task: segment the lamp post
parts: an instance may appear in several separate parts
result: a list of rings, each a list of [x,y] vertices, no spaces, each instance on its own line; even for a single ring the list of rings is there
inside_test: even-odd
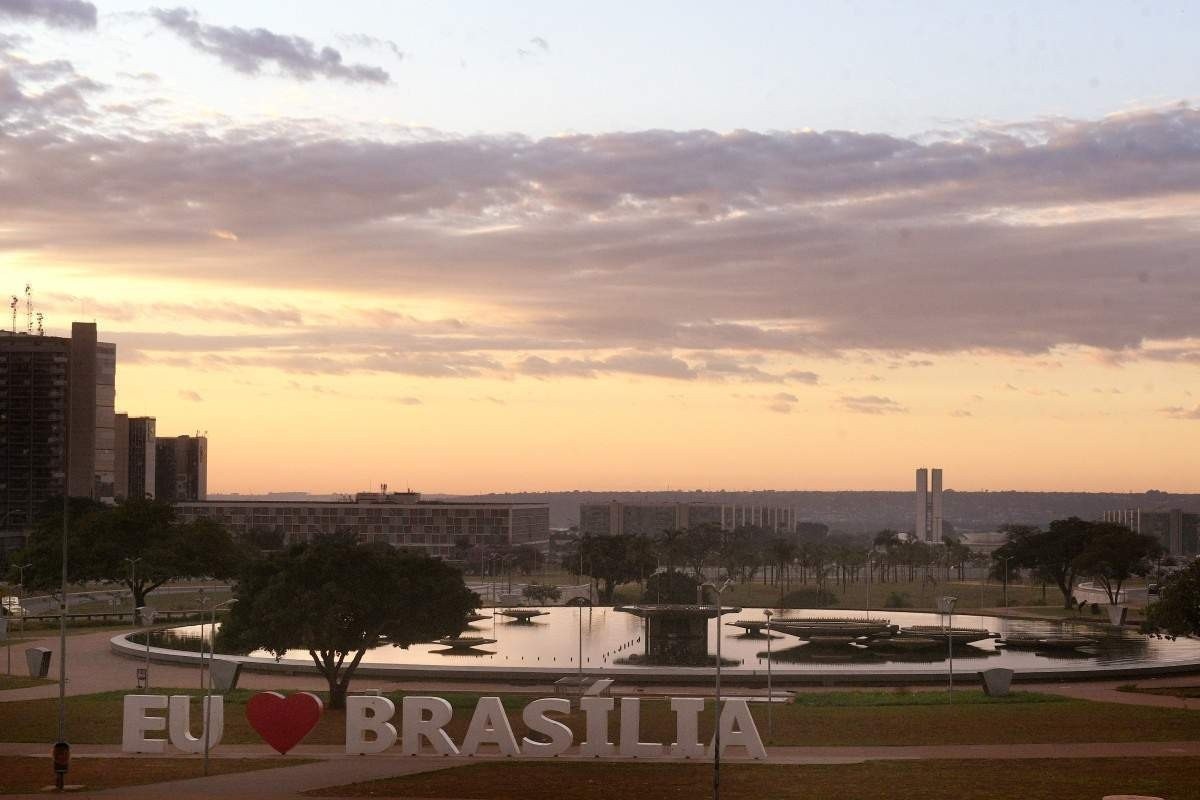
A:
[[[136,601],[134,587],[136,584],[136,564],[142,560],[142,557],[131,558],[127,557],[123,560],[130,565],[130,578],[131,606],[134,617],[133,622],[136,625],[138,621],[137,618]]]
[[[13,614],[19,613],[21,621],[21,635],[23,636],[25,629],[24,617],[25,613],[22,607],[20,594],[18,594],[15,608],[11,609]],[[11,661],[11,633],[6,631],[7,670],[7,674],[12,674]],[[14,568],[18,570],[19,575],[18,584],[23,590],[24,586],[23,574],[25,569],[33,565],[30,563],[19,565],[14,565]]]
[[[870,601],[871,593],[871,587],[873,578],[872,569],[872,562],[870,553],[869,552],[866,561],[866,566],[868,575],[867,579],[866,598],[866,617],[869,622],[871,607]]]
[[[1009,580],[1008,575],[1008,562],[1014,557],[1011,556],[1007,557],[1003,557],[1002,560],[1004,564],[1004,575],[1003,598],[1003,604],[1005,609],[1007,609],[1009,604],[1008,601],[1008,584]]]
[[[720,735],[721,709],[721,634],[722,594],[728,588],[732,581],[728,578],[719,586],[711,582],[702,583],[701,590],[705,587],[712,588],[717,598],[716,609],[716,659],[715,682],[715,728],[713,758],[713,800],[719,800],[720,794],[720,756],[721,752]]]
[[[953,642],[952,619],[953,612],[957,597],[951,596],[944,596],[939,598],[938,604],[939,612],[947,615],[947,626],[948,658],[949,666],[948,670],[949,686],[949,705],[953,703]]]
[[[768,695],[767,699],[768,731],[768,740],[773,742],[773,708],[772,675],[771,646],[772,642],[771,625],[771,619],[773,612],[769,609],[765,609],[764,614],[766,618],[767,652],[767,685]]]
[[[230,599],[219,604],[215,604],[211,607],[210,618],[209,677],[207,691],[204,702],[204,766],[203,771],[206,777],[209,773],[210,728],[212,699],[212,677],[211,673],[215,649],[215,626],[216,612],[218,608],[234,603],[237,599]],[[203,638],[203,621],[202,623],[202,640]]]
[[[152,628],[154,621],[155,611],[152,607],[146,606],[135,608],[135,612],[146,627],[145,632],[145,665],[143,670],[144,674],[144,687],[139,688],[149,689],[150,684],[149,681],[150,657]]]

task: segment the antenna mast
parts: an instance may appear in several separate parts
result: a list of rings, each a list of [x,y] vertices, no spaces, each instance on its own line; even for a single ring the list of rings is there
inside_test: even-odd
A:
[[[11,296],[10,306],[12,318],[11,327],[11,331],[13,335],[16,335],[17,310],[19,303],[19,298],[15,295]]]
[[[33,335],[33,308],[31,284],[27,282],[25,286],[25,300],[26,322],[26,335]]]

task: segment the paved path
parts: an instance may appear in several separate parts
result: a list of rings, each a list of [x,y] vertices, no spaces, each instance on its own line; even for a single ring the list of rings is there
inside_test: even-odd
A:
[[[347,756],[336,746],[299,746],[293,752],[299,758],[318,759],[315,763],[264,771],[247,772],[80,794],[76,796],[147,798],[169,797],[173,800],[218,797],[296,798],[305,791],[453,767],[490,760],[503,760],[497,755],[485,755],[470,759],[429,756],[405,757],[396,752],[370,756]],[[769,747],[769,762],[776,765],[851,764],[877,760],[1012,759],[1200,757],[1200,742],[1148,742],[1140,743],[1113,743],[884,747]],[[273,757],[273,753],[261,745],[221,746],[211,757],[216,758]],[[150,756],[121,754],[114,745],[79,745],[73,748],[73,757],[146,758]],[[45,757],[45,746],[0,744],[0,755],[29,755]],[[584,760],[575,749],[558,759],[562,761]],[[748,763],[748,759],[730,753],[727,763]],[[196,760],[196,756],[176,756]]]

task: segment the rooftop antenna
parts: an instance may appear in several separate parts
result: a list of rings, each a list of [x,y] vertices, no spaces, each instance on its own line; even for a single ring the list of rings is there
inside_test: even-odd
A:
[[[25,286],[25,300],[26,322],[26,335],[32,335],[33,331],[33,308],[31,284],[27,282]]]
[[[37,336],[44,336],[44,331],[43,322],[44,316],[42,312],[36,312],[37,324]]]
[[[11,329],[12,334],[16,336],[16,330],[17,310],[19,303],[19,298],[15,295],[11,296],[10,306],[12,318]]]

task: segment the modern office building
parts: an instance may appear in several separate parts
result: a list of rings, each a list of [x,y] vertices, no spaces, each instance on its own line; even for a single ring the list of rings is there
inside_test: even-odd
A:
[[[207,437],[181,435],[174,437],[155,437],[155,456],[153,466],[155,498],[174,503],[204,501],[207,497]]]
[[[1200,513],[1185,512],[1181,509],[1146,511],[1138,508],[1112,510],[1103,513],[1102,520],[1123,525],[1136,532],[1156,536],[1160,541],[1163,548],[1169,555],[1177,557],[1193,557],[1200,556]]]
[[[941,543],[943,535],[942,469],[938,468],[918,468],[916,472],[916,510],[914,530],[914,539],[930,543]],[[932,485],[930,481],[930,472],[932,472]]]
[[[683,529],[709,523],[726,531],[749,525],[776,531],[795,531],[797,516],[795,508],[761,505],[673,502],[651,502],[631,503],[613,501],[606,503],[580,504],[580,532],[589,535],[641,535],[656,536],[666,529]]]
[[[130,497],[153,499],[156,495],[156,458],[157,442],[155,433],[156,421],[153,417],[130,417],[125,414],[115,414],[115,464],[114,495],[118,500]]]
[[[95,323],[73,323],[70,337],[35,335],[30,332],[0,334],[0,539],[0,547],[15,546],[46,501],[63,495],[64,488],[73,496],[112,501],[114,495],[114,417],[116,345],[98,341]]]
[[[235,535],[255,530],[282,533],[286,544],[303,542],[322,534],[352,532],[360,542],[381,542],[400,547],[420,549],[433,556],[449,558],[456,542],[465,538],[469,544],[490,547],[530,545],[544,551],[549,541],[549,505],[533,503],[473,503],[422,501],[418,493],[359,493],[353,500],[327,501],[236,501],[178,502],[175,511],[185,521],[204,518],[219,522]]]

